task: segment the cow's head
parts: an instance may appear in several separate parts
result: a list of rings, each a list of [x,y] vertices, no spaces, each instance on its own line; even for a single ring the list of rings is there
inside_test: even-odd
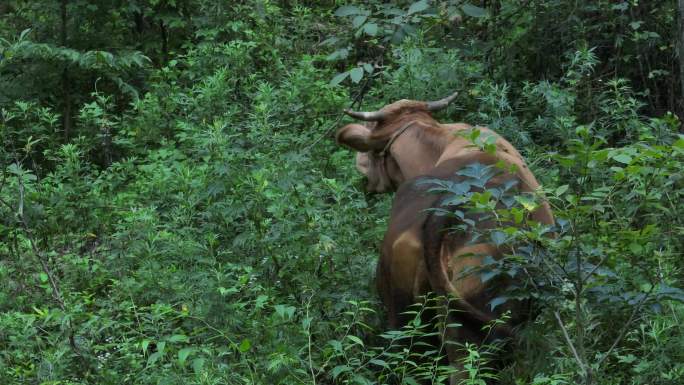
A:
[[[337,142],[357,151],[356,168],[368,178],[367,191],[381,193],[393,190],[407,178],[405,165],[407,160],[402,161],[398,156],[415,159],[423,155],[416,153],[416,148],[411,148],[411,143],[399,140],[407,129],[421,123],[428,126],[436,124],[430,113],[444,108],[454,100],[457,94],[455,93],[450,96],[441,100],[428,102],[408,100],[401,100],[388,105],[377,111],[369,112],[363,112],[344,110],[347,115],[364,121],[363,124],[349,124],[339,129],[336,135]]]

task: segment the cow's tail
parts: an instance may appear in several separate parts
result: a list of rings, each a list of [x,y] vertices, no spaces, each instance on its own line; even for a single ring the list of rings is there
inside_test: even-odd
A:
[[[458,312],[458,319],[481,325],[495,325],[496,317],[486,313],[464,299],[454,286],[449,278],[449,253],[442,250],[444,241],[448,236],[448,228],[454,225],[456,220],[452,218],[430,212],[427,217],[423,228],[424,256],[430,284],[432,291],[437,295],[449,297],[449,309],[447,309],[447,324],[455,322],[453,311]],[[498,325],[493,328],[498,336],[504,337],[513,335],[509,325]]]

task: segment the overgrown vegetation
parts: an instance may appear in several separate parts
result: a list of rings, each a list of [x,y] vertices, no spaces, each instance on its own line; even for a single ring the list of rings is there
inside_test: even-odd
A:
[[[486,350],[467,345],[467,384],[482,384],[494,378],[509,384],[679,384],[684,382],[683,275],[684,147],[680,118],[684,110],[677,55],[677,9],[674,1],[573,1],[548,0],[343,2],[248,0],[233,3],[207,0],[67,1],[55,2],[10,0],[0,3],[0,379],[7,384],[231,384],[444,383],[453,369],[444,364],[442,347],[404,350],[422,336],[440,332],[420,323],[420,313],[434,305],[430,300],[415,307],[416,321],[400,331],[386,330],[372,280],[391,196],[365,196],[350,153],[334,144],[331,133],[342,124],[341,109],[352,106],[370,110],[400,98],[437,99],[458,90],[459,98],[439,119],[487,125],[517,145],[542,183],[557,218],[556,237],[543,236],[548,229],[521,225],[486,234],[495,242],[514,246],[509,258],[486,265],[484,275],[525,273],[528,285],[510,294],[535,298],[538,311],[505,362],[494,362]],[[521,198],[504,210],[496,209],[492,194],[469,195],[473,210],[492,211],[519,224],[535,203]],[[473,132],[472,141],[486,149],[487,144]]]

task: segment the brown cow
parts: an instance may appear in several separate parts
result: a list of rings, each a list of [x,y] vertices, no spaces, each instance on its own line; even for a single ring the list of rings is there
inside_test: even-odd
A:
[[[540,186],[528,168],[519,152],[506,140],[487,128],[480,127],[481,137],[489,137],[496,148],[494,154],[486,152],[461,135],[474,128],[466,124],[441,124],[432,117],[431,112],[444,108],[455,98],[454,94],[440,101],[430,102],[400,100],[374,112],[345,111],[348,115],[367,122],[363,124],[349,124],[338,130],[336,137],[338,142],[358,152],[356,162],[357,167],[368,179],[367,190],[381,193],[396,190],[388,228],[384,238],[376,276],[376,283],[382,300],[387,309],[390,328],[399,328],[407,322],[403,313],[422,296],[430,292],[453,296],[451,303],[455,319],[448,321],[461,323],[463,327],[450,329],[447,334],[450,341],[481,343],[487,338],[482,326],[496,319],[504,311],[513,311],[513,316],[507,325],[497,327],[493,334],[501,336],[510,335],[510,328],[521,312],[512,301],[491,311],[488,304],[496,295],[491,283],[485,285],[477,274],[463,274],[464,270],[481,265],[486,256],[500,256],[503,251],[487,241],[472,242],[469,234],[449,234],[445,228],[455,225],[448,217],[431,214],[427,209],[439,207],[442,197],[425,192],[430,186],[421,182],[430,177],[458,182],[464,178],[455,173],[475,163],[484,165],[506,164],[516,166],[508,172],[501,172],[488,181],[486,188],[497,187],[513,180],[520,192],[534,192]],[[545,201],[531,215],[531,220],[550,225],[554,222],[548,205]],[[459,352],[448,343],[447,350],[450,361],[457,364],[460,360]],[[497,226],[492,220],[482,220],[475,226],[484,230]]]

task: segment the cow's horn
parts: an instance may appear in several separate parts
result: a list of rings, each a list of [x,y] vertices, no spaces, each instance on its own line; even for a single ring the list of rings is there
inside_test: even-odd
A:
[[[386,113],[382,111],[365,112],[361,111],[353,111],[345,108],[344,112],[348,115],[357,119],[367,121],[381,121],[386,117]]]
[[[427,102],[427,109],[430,111],[437,111],[442,109],[446,107],[455,99],[458,94],[458,92],[454,92],[453,94],[447,97],[440,100]]]

